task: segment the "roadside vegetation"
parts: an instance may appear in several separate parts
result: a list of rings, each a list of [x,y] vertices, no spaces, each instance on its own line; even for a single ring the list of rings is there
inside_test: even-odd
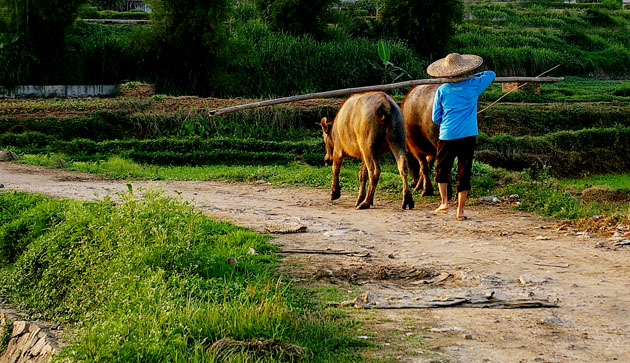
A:
[[[291,285],[288,279],[277,274],[278,255],[266,236],[226,223],[212,220],[189,205],[150,190],[140,193],[131,191],[118,195],[119,201],[85,202],[54,199],[40,195],[17,192],[0,192],[0,292],[4,301],[35,318],[64,323],[70,345],[61,354],[76,361],[146,362],[170,361],[201,362],[313,361],[324,362],[359,361],[355,351],[362,343],[352,338],[352,322],[329,313],[306,292]],[[225,338],[233,339],[218,346],[211,344]]]

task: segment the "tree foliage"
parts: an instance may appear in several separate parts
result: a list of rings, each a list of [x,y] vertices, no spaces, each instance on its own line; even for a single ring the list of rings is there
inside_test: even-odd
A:
[[[64,41],[67,30],[74,23],[79,6],[86,0],[0,0],[0,30],[3,34],[4,41],[0,39],[3,45],[0,49],[0,62],[9,68],[28,68],[29,77],[43,80],[55,60],[64,50]],[[6,75],[0,75],[0,82],[9,83],[20,80],[10,76],[8,80]]]
[[[284,31],[295,35],[308,34],[312,34],[318,36],[322,34],[326,26],[326,21],[331,6],[336,0],[255,0],[257,5],[263,16],[270,26],[275,31]]]
[[[227,33],[223,23],[229,13],[231,0],[150,0],[149,4],[153,11],[151,15],[152,25],[151,48],[156,51],[156,64],[159,68],[160,75],[156,82],[156,87],[160,90],[168,92],[192,92],[196,94],[205,95],[211,94],[214,90],[213,83],[216,79],[215,72],[220,65],[220,58],[224,54],[222,49],[227,37]]]
[[[100,10],[122,10],[122,7],[125,2],[124,0],[89,0],[89,4],[96,7]]]
[[[463,12],[462,0],[385,0],[385,4],[379,15],[383,25],[399,37],[406,40],[422,55],[432,57],[441,56],[444,52],[449,39],[454,33],[456,24],[462,22]]]

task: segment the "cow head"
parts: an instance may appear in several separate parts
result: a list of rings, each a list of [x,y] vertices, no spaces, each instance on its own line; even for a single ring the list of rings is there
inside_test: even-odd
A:
[[[332,159],[334,148],[334,142],[332,136],[332,129],[333,121],[329,121],[326,116],[321,119],[322,134],[325,146],[326,154],[324,158],[325,165],[332,165]]]

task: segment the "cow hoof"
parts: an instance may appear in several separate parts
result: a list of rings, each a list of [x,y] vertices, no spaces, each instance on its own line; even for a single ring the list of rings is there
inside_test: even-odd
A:
[[[407,208],[408,206],[409,210],[413,209],[415,205],[411,193],[409,193],[404,195],[402,208],[403,210]]]
[[[340,189],[336,189],[331,191],[331,201],[334,200],[339,199],[341,195],[341,191]]]
[[[356,207],[357,210],[368,209],[371,207],[371,204],[367,202],[364,201]]]
[[[361,199],[356,202],[355,207],[359,208],[358,207],[364,202],[364,199]]]

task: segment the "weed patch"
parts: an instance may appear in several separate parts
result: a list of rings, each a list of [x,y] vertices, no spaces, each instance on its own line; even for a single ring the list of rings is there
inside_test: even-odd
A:
[[[253,349],[232,349],[219,352],[209,349],[213,343],[228,338],[238,341],[274,341],[283,346],[299,347],[303,359],[311,361],[357,361],[354,350],[359,343],[348,336],[348,323],[332,320],[305,293],[290,286],[283,277],[276,275],[277,257],[266,237],[230,224],[211,220],[190,206],[148,190],[141,199],[130,192],[120,196],[120,204],[110,199],[94,203],[52,199],[23,193],[0,193],[0,219],[6,222],[10,217],[25,220],[38,218],[41,228],[25,228],[21,233],[3,234],[5,245],[20,246],[11,264],[4,262],[0,268],[0,292],[7,302],[35,317],[64,322],[72,332],[70,346],[61,351],[63,356],[80,361],[218,361],[254,361],[282,357]],[[1,223],[2,231],[17,230],[12,223]],[[47,218],[53,208],[55,218]],[[248,249],[254,249],[258,254],[249,254]],[[13,209],[3,207],[21,205]]]

